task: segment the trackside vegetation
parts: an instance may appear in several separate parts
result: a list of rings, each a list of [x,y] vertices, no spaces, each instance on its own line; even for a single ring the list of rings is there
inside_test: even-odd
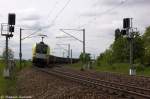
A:
[[[130,65],[129,64],[129,49],[130,51],[129,45],[129,41],[127,37],[122,35],[121,31],[120,29],[116,29],[114,33],[115,39],[113,43],[112,43],[108,49],[107,49],[97,57],[97,59],[93,65],[92,65],[93,67],[92,68],[97,71],[112,72],[114,72],[128,74],[129,72]],[[136,32],[134,33],[133,50],[134,51],[133,55],[134,59],[133,61],[136,68],[137,74],[140,75],[150,76],[150,26],[146,28],[144,33],[143,35],[139,35],[142,33]],[[81,63],[83,62],[78,62],[80,63],[73,64],[72,67],[74,67],[78,69],[80,69],[83,64]],[[82,53],[80,56],[81,61],[82,61],[82,57],[81,59]],[[89,60],[89,56],[85,56],[88,58]]]
[[[129,42],[128,38],[122,35],[120,29],[116,29],[114,35],[115,33],[115,39],[113,43],[111,44],[109,48],[104,51],[106,52],[101,53],[98,57],[96,61],[96,67],[98,70],[105,71],[117,72],[124,73],[128,73],[129,67],[130,69],[128,62],[129,64],[129,50],[130,50],[129,46]],[[142,34],[138,32],[134,33],[133,50],[133,56],[134,60],[133,61],[137,71],[137,74],[142,75],[150,75],[150,26],[148,27],[147,27],[143,35],[139,35]]]
[[[3,71],[6,65],[5,66],[5,61],[4,60],[0,60],[0,96],[4,96],[8,95],[12,96],[10,95],[17,95],[17,87],[16,80],[17,82],[17,77],[16,77],[18,72],[23,69],[26,68],[30,67],[31,66],[31,62],[30,61],[26,61],[24,60],[21,69],[20,67],[18,59],[17,61],[16,59],[15,64],[16,64],[11,74],[11,77],[9,78],[4,78],[3,75]]]
[[[105,64],[113,65],[111,64],[115,63],[129,63],[129,51],[130,53],[129,49],[130,50],[129,46],[129,42],[127,37],[123,37],[123,35],[121,35],[118,37],[119,36],[115,37],[115,40],[113,44],[104,52],[99,55],[97,62],[98,65]],[[141,36],[140,36],[138,32],[135,36],[133,45],[134,46],[133,49],[134,53],[133,55],[134,59],[134,63],[140,63],[144,64],[145,63],[143,57],[144,59],[144,51],[145,53],[144,45],[144,41],[143,41]],[[118,33],[117,31],[116,33]]]

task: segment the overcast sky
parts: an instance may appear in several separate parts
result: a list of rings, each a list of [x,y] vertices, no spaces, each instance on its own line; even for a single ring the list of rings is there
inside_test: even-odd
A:
[[[150,0],[0,0],[0,23],[7,23],[8,13],[16,13],[16,26],[14,37],[9,40],[9,46],[15,53],[15,57],[18,58],[19,54],[19,30],[17,27],[20,27],[26,29],[33,29],[31,30],[22,30],[23,37],[24,37],[36,31],[35,36],[39,34],[46,34],[48,37],[43,40],[49,45],[51,49],[51,53],[58,56],[62,56],[63,49],[57,49],[60,47],[55,44],[61,43],[66,44],[70,43],[73,51],[73,57],[78,57],[80,52],[82,51],[82,44],[75,40],[70,38],[60,39],[56,39],[56,37],[61,36],[67,36],[58,29],[81,29],[85,28],[86,36],[86,52],[90,53],[96,56],[103,52],[113,43],[114,39],[114,30],[117,28],[122,28],[122,20],[126,17],[133,18],[133,26],[138,28],[142,35],[146,27],[150,25],[150,18],[149,20],[150,13],[149,8],[150,10]],[[32,46],[41,40],[40,37],[35,37],[33,38],[29,38],[22,41],[23,58],[28,59],[32,57]],[[65,31],[67,32],[82,40],[82,31]],[[5,38],[0,35],[0,52],[1,54],[5,46]],[[66,49],[67,49],[67,46],[61,46]],[[67,53],[64,54],[67,55]]]

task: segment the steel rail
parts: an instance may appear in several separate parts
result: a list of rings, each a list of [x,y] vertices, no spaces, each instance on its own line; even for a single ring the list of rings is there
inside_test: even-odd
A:
[[[136,78],[134,75],[134,77],[132,76],[126,77],[126,74],[125,76],[126,79],[130,79],[128,82],[124,82],[126,81],[122,79],[116,80],[116,82],[119,81],[121,85],[122,84],[125,84],[129,86],[133,86],[136,87],[143,89],[144,90],[150,91],[150,89],[145,87],[145,86],[142,85],[142,87],[140,84],[140,88],[139,86],[137,83],[139,79],[140,80],[142,81],[149,80],[146,82],[150,81],[150,79],[148,79],[142,78],[144,79],[140,78]],[[114,81],[113,79],[110,79],[111,77],[116,76],[110,73],[104,74],[105,73],[107,72],[104,72],[103,74],[99,74],[98,72],[93,72],[89,71],[87,72],[82,72],[82,74],[83,74],[87,75],[85,74],[92,76],[96,78],[101,77],[98,79],[103,80],[101,79],[105,80],[106,81],[105,79],[102,79],[106,77],[104,77],[102,78],[102,75],[108,76],[107,79],[107,81],[115,82]],[[66,70],[67,68],[68,72],[70,70],[73,72],[75,72],[78,73],[76,72],[81,73],[79,72],[76,70],[75,70],[68,68],[65,67],[64,69]],[[120,77],[124,77],[123,75],[119,76],[121,75],[115,75],[118,76],[120,79]],[[63,67],[62,68],[63,70]],[[109,77],[109,80],[108,78]],[[133,80],[134,79],[136,80]]]
[[[72,71],[71,72],[68,72],[68,71],[63,71],[64,72],[69,74],[72,74],[73,76],[81,76],[82,75],[82,77],[87,78],[87,79],[93,80],[93,81],[100,82],[100,83],[107,83],[107,84],[110,84],[110,86],[114,85],[119,87],[123,89],[127,89],[127,90],[130,90],[135,92],[138,92],[144,94],[150,95],[150,89],[145,89],[145,88],[137,87],[132,85],[127,85],[127,84],[120,84],[120,83],[110,82],[111,81],[101,80],[101,79],[96,79],[96,78],[89,77],[90,75],[88,76],[88,74],[83,74],[83,73],[82,74],[81,73],[79,75],[77,75],[77,71],[76,74],[73,74]],[[55,68],[56,69],[56,68]],[[58,70],[58,69],[57,70]],[[62,70],[61,70],[62,71]],[[88,76],[88,77],[87,76]]]
[[[41,71],[46,73],[56,75],[54,76],[62,77],[66,79],[67,79],[83,84],[87,86],[92,86],[96,88],[101,90],[101,88],[107,88],[108,90],[110,89],[114,91],[117,91],[118,93],[120,92],[126,94],[124,93],[129,94],[126,96],[138,97],[136,96],[146,99],[150,99],[150,95],[149,94],[139,93],[143,90],[141,89],[140,89],[141,91],[140,92],[134,91],[132,91],[137,89],[129,90],[126,88],[127,86],[117,84],[110,82],[103,81],[97,80],[93,78],[88,77],[81,75],[74,74],[67,72],[66,72],[59,70],[55,69],[49,70],[45,68],[43,69],[38,69]],[[125,87],[120,87],[123,86]]]

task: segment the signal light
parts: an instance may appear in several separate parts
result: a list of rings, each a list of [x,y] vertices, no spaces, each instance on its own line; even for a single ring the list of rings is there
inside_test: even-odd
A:
[[[123,28],[130,28],[130,18],[124,18],[123,21]]]
[[[14,32],[14,26],[9,26],[9,32]]]
[[[11,25],[15,25],[15,18],[16,18],[14,13],[9,13],[8,18],[8,24]]]
[[[123,29],[122,31],[121,29],[121,34],[124,35],[128,34],[127,33],[127,31]]]

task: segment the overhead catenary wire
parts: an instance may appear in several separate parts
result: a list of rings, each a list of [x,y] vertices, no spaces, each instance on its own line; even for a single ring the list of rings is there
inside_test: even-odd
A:
[[[77,38],[70,34],[66,32],[62,29],[60,29],[60,30],[71,37],[72,37],[77,40],[81,42],[83,42],[83,41]]]
[[[23,38],[21,39],[23,40],[27,38],[31,38],[32,35],[36,34],[36,33],[41,31],[41,29],[39,29],[34,32]]]
[[[123,0],[125,1],[122,1],[119,3],[120,4],[107,10],[101,13],[101,15],[107,14],[108,13],[118,8],[124,4],[126,4],[124,3],[128,0]],[[81,28],[85,26],[85,25],[89,25],[93,20],[89,20],[91,21],[87,21],[89,22],[85,24],[78,27],[77,28],[78,31],[78,28]],[[60,28],[61,31],[71,36],[72,38],[72,35],[66,32],[61,29]],[[74,38],[78,40],[80,39],[76,38]],[[80,42],[82,42],[81,39]],[[94,19],[95,19],[95,18],[94,17]],[[64,30],[65,30],[65,29],[64,28]]]
[[[59,16],[64,10],[70,2],[72,0],[68,0],[64,6],[58,13],[52,21],[51,24],[52,26],[54,24],[56,20]]]
[[[67,6],[71,0],[68,0],[62,9],[60,10],[52,21],[50,25],[47,27],[49,27],[53,26],[56,20],[64,10]],[[38,32],[42,31],[42,28],[39,29],[32,33],[22,39],[23,40],[27,38],[30,38],[30,36],[34,35]],[[50,14],[49,13],[49,15],[50,15]]]
[[[55,5],[53,7],[49,12],[48,15],[48,19],[50,17],[53,12],[55,8],[58,3],[58,1],[56,1]]]
[[[122,1],[117,5],[116,6],[106,10],[106,11],[100,13],[101,16],[107,14],[116,9],[120,7],[126,3],[127,1],[128,0],[123,0],[125,1]],[[82,25],[77,27],[77,28],[81,28],[86,26],[87,25],[91,24],[92,22],[92,21],[96,20],[96,17],[94,17],[94,18],[90,20],[86,23]],[[96,15],[95,14],[95,16],[96,16]]]
[[[66,51],[68,51],[68,50],[64,48],[60,45],[58,45],[59,47]]]
[[[123,0],[125,1],[122,1],[119,3],[120,4],[107,10],[99,14],[101,15],[101,16],[111,12],[112,11],[120,7],[124,4],[126,4],[124,3],[128,0]],[[96,20],[96,16],[95,18],[82,25],[77,27],[78,28],[82,28],[87,25],[91,24],[93,20]],[[86,45],[86,49],[87,48],[94,51],[95,49]],[[64,31],[63,30],[63,32],[64,32]]]

